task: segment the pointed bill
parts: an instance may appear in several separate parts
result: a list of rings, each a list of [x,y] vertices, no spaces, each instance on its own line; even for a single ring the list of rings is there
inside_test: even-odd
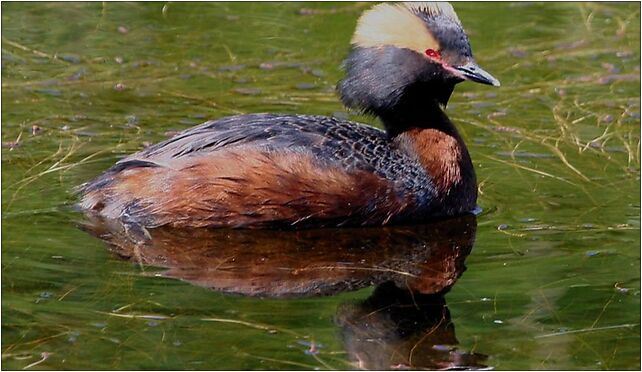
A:
[[[495,86],[497,87],[501,85],[499,81],[489,73],[482,69],[477,64],[473,62],[469,62],[464,65],[460,66],[453,66],[453,70],[463,79],[483,84]]]

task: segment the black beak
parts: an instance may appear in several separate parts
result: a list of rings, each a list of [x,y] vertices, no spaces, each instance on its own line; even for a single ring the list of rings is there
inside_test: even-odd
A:
[[[453,68],[461,78],[475,82],[488,85],[496,86],[500,86],[500,82],[490,74],[484,70],[480,68],[475,62],[470,62],[466,64],[461,66],[453,66]]]

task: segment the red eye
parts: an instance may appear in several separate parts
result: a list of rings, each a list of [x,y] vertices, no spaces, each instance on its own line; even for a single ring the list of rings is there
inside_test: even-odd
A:
[[[425,52],[425,53],[428,57],[432,59],[439,60],[441,59],[441,56],[439,52],[432,49],[427,49]]]

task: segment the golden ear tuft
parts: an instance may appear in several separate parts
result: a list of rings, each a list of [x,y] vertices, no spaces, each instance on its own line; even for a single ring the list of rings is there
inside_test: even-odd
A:
[[[427,12],[426,3],[415,3],[425,5],[420,8],[403,4],[394,4],[382,3],[364,12],[358,21],[356,30],[351,42],[356,47],[371,47],[392,46],[410,49],[422,53],[427,49],[439,50],[439,44],[429,31],[425,23],[418,15],[424,8]],[[429,9],[437,9],[433,6]]]

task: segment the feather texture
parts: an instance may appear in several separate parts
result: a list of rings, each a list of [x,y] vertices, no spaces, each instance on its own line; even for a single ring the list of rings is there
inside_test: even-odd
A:
[[[170,225],[179,226],[227,226],[232,227],[297,226],[379,225],[419,216],[430,217],[428,210],[438,211],[435,184],[418,159],[391,145],[386,133],[375,128],[329,117],[294,115],[253,114],[230,117],[206,123],[178,134],[174,137],[121,160],[105,173],[82,187],[83,197],[81,206],[106,217],[125,219],[148,226]]]

